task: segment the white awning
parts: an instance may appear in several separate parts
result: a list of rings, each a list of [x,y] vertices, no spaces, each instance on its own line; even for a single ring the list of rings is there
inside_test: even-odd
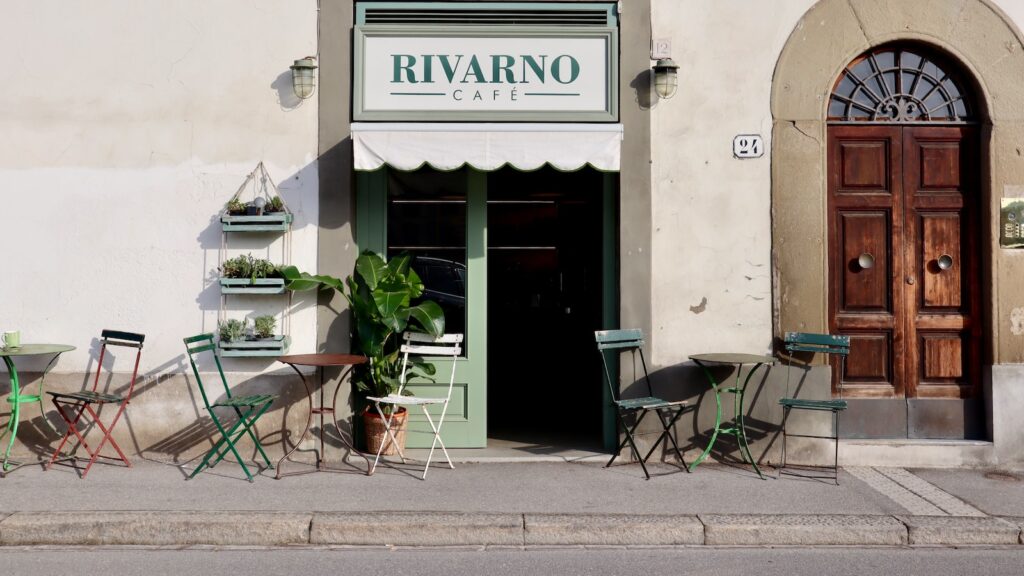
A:
[[[355,169],[362,171],[376,170],[385,164],[404,171],[417,169],[426,164],[438,170],[449,171],[468,165],[483,171],[492,171],[507,165],[527,171],[549,164],[561,171],[574,171],[588,165],[602,171],[619,171],[623,128],[621,124],[462,123],[353,123],[351,127]]]

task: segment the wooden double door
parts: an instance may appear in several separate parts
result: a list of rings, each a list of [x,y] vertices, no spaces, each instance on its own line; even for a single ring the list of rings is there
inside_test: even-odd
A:
[[[962,400],[979,398],[982,360],[981,267],[979,248],[981,193],[979,184],[978,135],[974,126],[870,125],[834,125],[828,129],[829,307],[830,331],[851,336],[851,351],[842,371],[834,370],[833,389],[841,385],[845,398],[900,399],[908,402],[933,399]],[[929,402],[906,409],[908,436],[959,437],[964,431],[945,428],[970,427],[971,404]],[[879,403],[875,420],[891,418]],[[863,426],[872,426],[872,414],[860,417]]]

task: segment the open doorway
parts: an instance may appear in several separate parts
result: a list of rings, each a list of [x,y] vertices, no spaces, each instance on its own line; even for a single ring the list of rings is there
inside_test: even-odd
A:
[[[488,442],[501,441],[555,448],[601,449],[603,428],[603,396],[600,368],[594,351],[593,332],[602,328],[605,300],[603,248],[605,174],[589,168],[565,173],[546,166],[530,173],[506,168],[488,174],[487,191],[488,393]]]

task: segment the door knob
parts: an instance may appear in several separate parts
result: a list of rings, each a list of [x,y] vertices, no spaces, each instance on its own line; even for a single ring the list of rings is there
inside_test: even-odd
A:
[[[914,285],[916,281],[915,276],[913,275],[908,275],[906,278],[906,283],[909,285]]]
[[[941,272],[942,271],[947,270],[953,267],[954,261],[950,255],[946,254],[942,254],[937,260],[937,264]]]

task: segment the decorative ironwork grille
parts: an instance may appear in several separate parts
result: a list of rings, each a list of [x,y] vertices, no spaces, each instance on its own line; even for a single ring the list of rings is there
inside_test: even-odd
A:
[[[966,122],[975,120],[973,108],[965,89],[965,84],[948,63],[930,55],[924,50],[900,47],[884,47],[866,53],[850,63],[841,75],[834,88],[830,100],[828,114],[830,120],[872,122]]]

